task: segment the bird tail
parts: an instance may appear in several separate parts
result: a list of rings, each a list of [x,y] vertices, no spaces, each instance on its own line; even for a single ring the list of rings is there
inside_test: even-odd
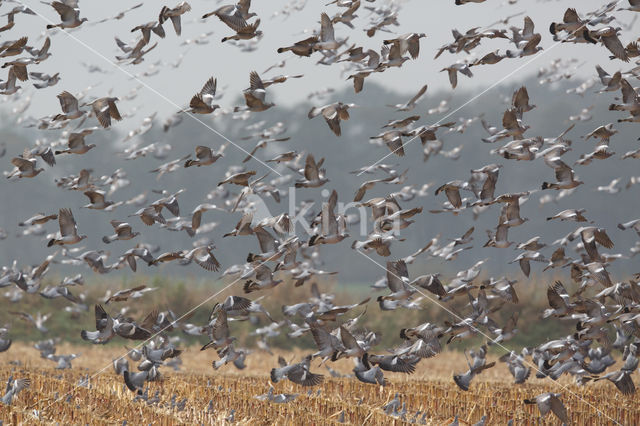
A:
[[[589,30],[586,27],[583,31],[583,36],[585,39],[587,41],[593,44],[597,44],[597,40],[592,37]]]
[[[47,245],[47,247],[50,247],[54,245],[55,243],[55,239],[51,239],[51,241],[50,239]]]
[[[536,404],[536,401],[534,400],[528,399],[524,399],[523,402],[525,404],[532,405]]]
[[[208,349],[208,348],[213,346],[215,342],[211,341],[209,342],[203,346],[201,347],[201,351]]]
[[[543,182],[542,186],[541,184],[541,189],[544,190],[550,188],[550,184],[547,182]]]
[[[126,370],[123,374],[124,378],[124,381],[128,389],[134,392],[137,390],[136,386],[133,384],[130,378],[130,373],[127,371]]]
[[[478,374],[483,371],[490,368],[494,367],[496,364],[494,360],[493,362],[487,363],[486,364],[473,369],[472,368],[472,372],[475,374]]]
[[[253,282],[255,281],[249,280],[244,283],[243,289],[245,293],[250,293],[254,291],[258,290],[257,285],[257,284]]]
[[[334,362],[342,358],[344,352],[340,351],[334,351],[331,357],[332,362]]]
[[[454,375],[453,377],[454,381],[459,387],[461,389],[464,391],[468,391],[469,387],[468,386],[462,379],[461,375]]]

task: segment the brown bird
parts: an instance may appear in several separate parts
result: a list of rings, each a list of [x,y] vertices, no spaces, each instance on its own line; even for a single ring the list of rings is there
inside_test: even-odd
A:
[[[50,247],[54,245],[68,245],[75,244],[86,238],[86,235],[78,235],[77,225],[70,209],[66,208],[59,209],[58,217],[60,233],[60,237],[53,238],[48,242],[47,246]]]
[[[333,131],[336,136],[341,136],[340,120],[348,120],[350,117],[348,110],[350,108],[358,107],[354,104],[345,104],[341,102],[331,104],[320,107],[312,107],[308,114],[308,118],[311,119],[319,115],[323,116],[329,127]]]
[[[161,10],[158,21],[161,26],[167,19],[171,19],[176,35],[181,36],[181,15],[190,11],[191,7],[185,0],[175,7],[171,8],[164,6]]]
[[[111,126],[111,120],[112,118],[118,121],[123,120],[117,108],[116,103],[119,99],[115,97],[104,97],[95,100],[89,104],[92,108],[94,113],[100,124],[103,128],[107,128]]]
[[[220,186],[226,183],[229,183],[241,186],[249,186],[248,180],[257,173],[254,171],[250,171],[246,172],[242,172],[230,175],[223,180],[218,183],[217,186]]]
[[[217,80],[212,76],[205,84],[199,92],[193,96],[190,102],[190,112],[200,114],[209,114],[219,108],[219,105],[213,103],[216,92]]]
[[[224,156],[223,152],[226,147],[226,144],[222,145],[218,151],[214,151],[210,148],[205,146],[196,146],[195,150],[197,160],[189,159],[184,163],[184,167],[186,168],[194,166],[205,166],[210,165],[214,163],[220,158]]]

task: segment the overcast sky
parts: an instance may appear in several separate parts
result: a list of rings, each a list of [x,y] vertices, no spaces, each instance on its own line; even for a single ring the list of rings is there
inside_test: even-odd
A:
[[[278,54],[275,49],[306,37],[309,31],[318,28],[320,13],[325,10],[331,17],[341,9],[334,5],[326,6],[327,1],[307,0],[303,9],[288,17],[280,13],[291,0],[253,0],[251,9],[259,15],[264,36],[255,51],[245,52],[230,43],[220,43],[221,38],[233,32],[214,16],[205,21],[199,18],[205,13],[215,9],[222,3],[217,1],[191,0],[192,11],[183,16],[183,33],[177,38],[169,22],[165,24],[166,38],[161,40],[154,35],[152,42],[159,44],[140,65],[114,65],[115,57],[119,52],[113,36],[128,42],[139,36],[130,32],[134,26],[156,19],[162,5],[175,6],[174,3],[148,1],[121,19],[95,25],[91,23],[113,15],[139,2],[128,0],[92,1],[80,0],[81,15],[90,21],[68,34],[56,30],[45,30],[46,20],[57,21],[58,17],[53,8],[34,0],[26,3],[41,16],[18,15],[15,28],[2,34],[6,41],[28,34],[30,44],[38,46],[42,43],[45,32],[52,36],[52,57],[28,70],[48,73],[61,72],[62,81],[55,86],[38,92],[37,101],[32,104],[28,113],[36,117],[59,112],[59,105],[55,95],[63,90],[76,93],[92,85],[90,96],[100,97],[110,93],[121,98],[141,83],[132,77],[149,70],[155,63],[161,72],[149,77],[138,77],[148,86],[141,89],[137,98],[129,102],[122,101],[124,113],[136,106],[140,118],[158,110],[159,117],[165,117],[188,102],[209,76],[218,77],[218,88],[226,92],[220,103],[228,108],[248,85],[248,75],[251,70],[261,71],[286,58],[286,67],[277,69],[267,74],[305,74],[304,78],[270,88],[267,96],[278,104],[296,103],[311,91],[325,87],[339,88],[351,84],[341,72],[340,66],[315,65],[320,56],[317,52],[310,58],[297,58],[290,53]],[[574,57],[585,61],[579,72],[582,76],[594,74],[593,64],[608,62],[607,52],[582,45],[555,45],[548,30],[551,16],[560,21],[566,7],[576,7],[581,14],[599,8],[603,2],[598,0],[552,1],[520,0],[513,5],[501,0],[488,0],[484,3],[455,6],[453,0],[403,1],[399,16],[400,27],[390,27],[391,31],[427,33],[427,38],[422,40],[420,59],[404,63],[402,69],[392,69],[372,76],[371,80],[401,92],[412,93],[424,84],[429,84],[431,90],[449,85],[447,75],[438,71],[464,57],[444,53],[437,61],[432,60],[438,47],[453,40],[451,34],[452,27],[464,32],[472,27],[485,27],[504,17],[526,11],[536,25],[536,31],[542,33],[544,52],[533,57],[506,61],[494,66],[474,67],[474,78],[459,77],[459,88],[472,88],[488,85],[499,80],[534,58],[535,60],[508,78],[507,82],[536,71],[553,59]],[[392,33],[380,32],[373,38],[367,38],[363,30],[369,22],[370,13],[364,6],[384,5],[383,0],[372,3],[363,1],[353,30],[342,24],[336,24],[335,31],[338,38],[349,37],[349,42],[379,51],[383,39],[393,37]],[[476,54],[483,55],[494,50],[511,48],[506,40],[483,40]],[[209,43],[204,45],[180,45],[210,31]],[[109,74],[89,73],[80,63],[95,64]],[[128,120],[114,127],[123,130],[136,126],[140,120]],[[181,51],[184,55],[183,63],[177,69],[165,64],[178,60]],[[517,16],[508,25],[522,26],[523,16]],[[630,22],[633,16],[632,11],[618,14]],[[343,101],[358,102],[358,95],[354,94]],[[30,83],[21,83],[27,92],[33,90]],[[3,5],[3,10],[13,7],[11,3]]]
[[[497,65],[473,67],[474,78],[459,77],[458,91],[477,91],[501,80],[500,88],[484,94],[462,112],[454,111],[467,97],[459,96],[453,101],[451,121],[484,112],[489,122],[498,124],[504,109],[494,98],[513,94],[513,88],[556,58],[575,58],[582,65],[574,78],[576,87],[583,78],[595,76],[594,64],[600,64],[612,74],[621,67],[626,70],[634,65],[608,60],[609,52],[604,47],[554,43],[548,29],[550,22],[561,20],[565,9],[573,5],[582,14],[597,9],[604,2],[593,0],[540,2],[535,0],[521,0],[511,6],[497,0],[488,0],[484,3],[455,6],[453,0],[416,0],[403,2],[399,15],[400,27],[390,27],[391,31],[427,33],[427,38],[421,40],[421,57],[406,62],[401,69],[390,69],[367,78],[363,94],[355,94],[339,65],[327,66],[316,65],[319,52],[307,59],[276,53],[277,48],[307,37],[312,29],[318,28],[321,11],[332,16],[342,9],[334,5],[324,6],[329,0],[308,0],[304,8],[289,17],[273,13],[283,10],[288,0],[253,0],[252,8],[261,19],[264,35],[255,51],[243,53],[238,46],[220,42],[221,38],[233,32],[214,16],[203,22],[202,15],[219,7],[219,2],[191,0],[192,11],[183,16],[183,32],[181,38],[176,36],[170,23],[165,23],[166,39],[152,38],[158,45],[140,65],[114,64],[118,49],[113,37],[132,43],[140,35],[130,33],[132,27],[157,19],[161,6],[177,4],[147,0],[143,6],[127,14],[124,18],[96,25],[91,24],[136,4],[135,0],[100,1],[80,0],[81,16],[90,19],[78,29],[68,32],[45,30],[46,24],[59,21],[54,9],[37,1],[28,3],[40,16],[18,15],[13,29],[2,34],[4,41],[28,35],[30,45],[41,46],[47,33],[52,37],[51,58],[29,67],[29,71],[52,74],[60,71],[62,80],[53,87],[36,91],[30,82],[19,82],[24,89],[16,95],[2,97],[9,112],[31,96],[31,104],[25,115],[39,117],[60,113],[60,107],[56,95],[64,90],[77,93],[91,86],[86,99],[108,95],[120,97],[119,108],[124,115],[137,108],[136,116],[114,124],[110,130],[100,133],[117,144],[123,137],[114,134],[138,127],[143,118],[157,112],[160,121],[184,106],[210,76],[217,77],[219,91],[225,95],[217,102],[230,110],[247,86],[249,72],[254,69],[266,77],[278,74],[304,74],[304,78],[291,80],[268,88],[268,100],[287,106],[306,100],[309,92],[326,87],[347,90],[315,104],[337,101],[354,102],[362,107],[345,128],[342,138],[334,138],[320,120],[308,121],[306,108],[286,119],[292,133],[304,128],[304,141],[297,140],[287,147],[299,147],[305,143],[316,143],[313,154],[324,155],[344,142],[359,141],[351,145],[354,152],[364,145],[375,161],[389,154],[385,147],[375,152],[365,141],[379,130],[379,124],[367,117],[359,121],[358,114],[375,107],[376,116],[392,119],[400,116],[384,105],[399,99],[364,102],[368,87],[373,81],[409,98],[424,84],[429,84],[427,99],[412,112],[429,120],[424,111],[440,100],[430,96],[440,89],[450,91],[448,77],[440,69],[466,57],[446,52],[437,60],[432,59],[439,47],[452,41],[451,28],[464,32],[473,27],[487,27],[503,17],[524,12],[531,17],[542,36],[543,51],[532,57],[505,60]],[[528,82],[533,101],[539,107],[526,118],[541,116],[530,136],[554,136],[565,128],[565,119],[593,102],[593,96],[565,96],[561,89],[537,94]],[[118,167],[147,173],[153,167],[142,159],[125,164],[105,155],[104,149],[94,150],[81,158],[68,158],[42,176],[22,185],[32,185],[77,171],[80,167],[96,167],[96,174],[109,173]],[[433,160],[427,168],[414,167],[416,183],[459,178],[469,172],[467,160],[477,168],[478,152],[489,150],[468,132],[463,135],[449,135],[447,144],[467,143],[465,161],[446,166],[447,179],[432,171]],[[383,32],[369,39],[363,30],[370,21],[369,2],[364,1],[353,30],[342,24],[336,24],[336,36],[365,47],[379,50],[383,40],[394,36]],[[195,143],[178,130],[163,134],[159,143],[172,143],[174,150],[167,159],[146,159],[155,165],[191,153]],[[30,135],[28,140],[4,136],[8,146],[3,169],[10,170],[10,158],[21,153],[26,144],[33,145]],[[484,40],[473,54],[480,56],[498,49],[503,52],[514,47],[508,40]],[[229,116],[211,116],[198,116],[215,129],[224,129]],[[605,107],[593,122],[583,125],[591,128],[616,119]],[[215,146],[222,140],[204,128],[197,143]],[[559,117],[553,124],[546,113],[558,110],[558,105],[567,105],[567,117]],[[339,171],[368,165],[361,156],[356,156]],[[59,137],[59,131],[37,130],[37,137],[51,141]],[[182,44],[212,30],[208,44]],[[183,187],[181,180],[164,177],[161,185],[175,189]],[[636,173],[610,167],[610,173],[598,183],[605,184],[620,173]],[[83,215],[77,207],[87,201],[76,192],[73,205],[82,225]],[[264,69],[284,59],[287,66],[264,74]],[[616,13],[623,23],[632,22],[633,12]],[[7,230],[20,219],[3,213]],[[99,66],[105,73],[89,73],[83,63]],[[279,110],[275,107],[266,113],[253,114],[251,123]],[[620,36],[624,44],[636,38],[630,30]],[[126,100],[127,94],[136,87],[141,87],[136,99]],[[523,27],[522,14],[507,24]],[[10,3],[2,3],[0,15],[14,6]],[[178,60],[184,54],[181,66],[177,68],[167,65]],[[132,185],[129,191],[141,191],[145,185]],[[195,197],[183,205],[192,206],[199,202]],[[586,145],[575,151],[575,158],[586,149]],[[242,146],[249,149],[254,142],[244,141]],[[502,177],[500,184],[517,182]],[[329,168],[339,169],[333,157]],[[636,143],[635,137],[627,138],[626,144]],[[52,193],[45,203],[57,197],[59,193]],[[14,212],[12,206],[7,203],[1,207]],[[572,135],[587,134],[585,128]],[[125,194],[118,194],[117,200],[126,199]],[[215,171],[223,173],[222,163]],[[420,152],[416,143],[412,152]],[[0,185],[14,185],[6,180]],[[326,133],[317,133],[319,126]],[[237,155],[237,148],[230,148]]]

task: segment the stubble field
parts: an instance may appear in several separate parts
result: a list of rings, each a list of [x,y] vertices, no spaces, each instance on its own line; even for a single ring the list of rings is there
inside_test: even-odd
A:
[[[446,352],[435,358],[421,361],[414,375],[389,374],[386,387],[363,384],[353,379],[332,377],[318,359],[312,363],[312,371],[326,375],[324,383],[309,389],[289,382],[273,384],[275,394],[299,394],[293,401],[282,403],[258,400],[256,396],[266,394],[271,386],[268,373],[280,354],[288,360],[299,358],[302,353],[255,354],[247,359],[247,368],[240,373],[231,365],[215,372],[211,366],[215,353],[189,346],[183,353],[181,371],[165,368],[159,381],[149,383],[147,401],[142,400],[126,388],[122,378],[115,375],[110,361],[126,353],[126,348],[59,345],[60,353],[78,353],[71,370],[55,370],[55,364],[39,358],[36,350],[25,344],[16,343],[0,360],[0,377],[29,377],[32,386],[20,394],[11,406],[0,405],[0,419],[9,424],[17,424],[58,422],[62,424],[174,424],[223,424],[233,422],[240,424],[401,424],[407,422],[442,425],[452,423],[457,415],[459,424],[475,424],[485,416],[486,424],[506,424],[510,419],[516,424],[539,424],[539,413],[535,405],[524,405],[523,400],[548,391],[561,393],[573,424],[639,424],[640,410],[633,397],[624,397],[609,383],[598,383],[579,388],[569,380],[531,379],[526,384],[514,386],[505,365],[501,362],[475,379],[467,393],[459,390],[452,380],[452,373],[465,364],[464,355],[458,352]],[[349,374],[353,366],[349,360],[331,364],[340,374]],[[384,406],[397,395],[400,402],[396,412],[385,413]],[[542,424],[560,424],[557,419],[549,415]],[[135,371],[135,362],[130,361],[131,367]]]

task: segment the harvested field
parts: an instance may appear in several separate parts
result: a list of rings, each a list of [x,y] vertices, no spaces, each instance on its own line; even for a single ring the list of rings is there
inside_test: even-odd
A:
[[[622,397],[609,382],[580,388],[564,378],[559,381],[532,379],[526,384],[514,386],[504,364],[500,363],[475,380],[469,392],[460,391],[451,378],[453,371],[465,362],[463,355],[457,352],[446,352],[433,359],[424,360],[414,375],[388,374],[389,384],[384,387],[364,384],[349,378],[333,378],[316,360],[312,364],[313,370],[325,375],[324,383],[314,388],[304,388],[288,381],[275,384],[275,393],[299,394],[295,400],[287,403],[260,401],[255,396],[267,393],[269,386],[268,367],[277,364],[276,355],[256,354],[248,359],[246,369],[241,373],[229,366],[215,372],[210,365],[215,353],[190,346],[184,353],[181,371],[174,372],[165,367],[162,380],[148,383],[149,400],[158,392],[158,402],[135,401],[135,394],[126,388],[122,378],[114,374],[111,359],[124,354],[126,350],[115,347],[76,347],[64,344],[58,348],[61,353],[79,353],[72,370],[56,370],[52,362],[40,359],[35,350],[25,344],[16,344],[4,355],[0,369],[0,377],[27,377],[31,379],[31,387],[20,394],[12,406],[0,406],[0,418],[7,423],[29,423],[37,420],[75,424],[121,423],[126,420],[128,424],[222,423],[235,409],[234,420],[241,424],[336,424],[343,418],[346,424],[379,424],[402,423],[402,419],[387,415],[382,408],[397,394],[401,404],[406,404],[405,421],[425,419],[426,424],[449,424],[457,414],[460,424],[473,424],[486,415],[487,424],[505,424],[512,418],[516,424],[534,424],[540,418],[536,406],[523,404],[522,400],[549,391],[561,393],[572,422],[576,424],[606,424],[615,421],[625,424],[637,424],[640,420],[640,407],[633,403],[633,397]],[[348,374],[352,366],[350,361],[341,360],[331,366],[343,374]],[[174,395],[176,404],[187,398],[183,409],[171,408],[171,400]],[[302,353],[281,353],[287,359],[298,358]],[[548,416],[544,424],[558,424],[556,417]],[[78,385],[88,374],[90,378],[89,387]],[[9,360],[20,360],[21,366],[13,365]],[[602,413],[614,418],[608,420]]]

